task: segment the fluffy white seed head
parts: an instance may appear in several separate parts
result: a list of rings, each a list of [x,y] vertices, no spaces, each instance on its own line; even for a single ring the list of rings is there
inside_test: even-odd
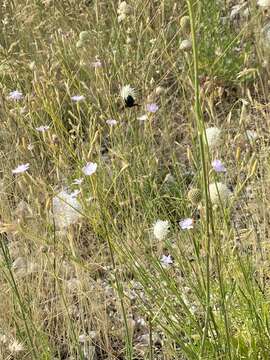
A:
[[[127,99],[128,96],[132,96],[134,99],[136,96],[136,92],[134,88],[133,89],[130,85],[126,85],[122,87],[120,92],[120,96],[121,96],[123,100]]]
[[[158,220],[154,223],[153,227],[153,231],[155,238],[159,240],[163,240],[167,235],[169,231],[169,221]]]
[[[126,1],[123,1],[119,4],[117,12],[119,13],[117,14],[122,14],[129,15],[131,13],[132,9],[130,5],[128,5]]]
[[[221,136],[221,131],[219,128],[215,127],[210,127],[205,130],[208,145],[210,150],[211,150],[220,144]]]
[[[81,216],[80,212],[81,206],[77,199],[73,195],[66,192],[66,191],[62,191],[56,195],[53,199],[52,203],[53,211],[53,215],[56,227],[59,229],[64,229],[70,225],[76,222]]]
[[[183,40],[180,44],[180,50],[187,51],[191,50],[192,48],[192,42],[188,39]]]
[[[218,182],[216,183],[211,183],[209,186],[209,193],[211,201],[213,205],[217,205],[221,203],[223,204],[223,205],[227,203],[229,199],[232,195],[232,193],[225,184],[221,183],[222,182]]]
[[[8,348],[11,353],[14,354],[20,352],[24,350],[24,348],[23,344],[20,343],[16,340],[13,341],[13,342],[9,344]]]
[[[259,5],[257,6],[266,7],[270,7],[270,0],[258,0],[257,4]]]

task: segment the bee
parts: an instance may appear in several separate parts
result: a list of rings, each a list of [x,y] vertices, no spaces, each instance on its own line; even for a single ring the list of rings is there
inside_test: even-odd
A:
[[[122,87],[120,94],[125,103],[125,107],[130,108],[136,106],[140,106],[135,102],[136,92],[134,88],[133,89],[130,85],[126,85]]]

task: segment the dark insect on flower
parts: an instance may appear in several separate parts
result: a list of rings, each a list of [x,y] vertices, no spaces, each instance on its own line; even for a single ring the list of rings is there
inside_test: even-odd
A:
[[[126,85],[122,87],[120,94],[125,103],[125,107],[131,108],[129,107],[139,106],[135,102],[136,93],[134,87],[133,89],[130,85]]]

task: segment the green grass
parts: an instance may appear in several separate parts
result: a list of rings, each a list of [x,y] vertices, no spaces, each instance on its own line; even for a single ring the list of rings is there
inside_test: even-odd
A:
[[[0,226],[1,240],[0,277],[1,291],[0,359],[92,359],[94,352],[97,359],[206,360],[269,359],[269,192],[268,89],[267,47],[260,41],[260,30],[267,21],[267,15],[251,1],[248,18],[240,11],[240,17],[229,19],[234,3],[206,1],[127,1],[132,10],[123,21],[118,22],[118,3],[114,1],[59,1],[2,1],[0,10],[2,25],[0,36],[0,138],[1,179]],[[61,230],[57,226],[57,214],[53,214],[53,200],[64,189],[79,190],[80,215],[75,223]],[[233,188],[233,194],[228,203],[214,202],[208,184],[221,182]],[[138,107],[126,108],[119,94],[122,86],[128,84],[136,89]],[[170,232],[161,240],[154,237],[153,224],[159,219],[170,221]],[[206,140],[205,129],[213,126],[220,128],[222,141],[213,148]],[[216,174],[211,165],[213,159],[221,159],[227,169],[226,173]],[[160,109],[143,121],[137,119],[145,114],[148,103],[157,103]],[[82,168],[88,162],[97,162],[97,171],[89,177],[83,175]],[[187,193],[193,188],[200,189],[201,203],[191,203]],[[180,230],[179,221],[186,218],[194,218],[194,229]],[[24,163],[31,164],[27,172],[13,176],[12,170]],[[24,98],[13,102],[8,97],[12,90],[22,91]],[[183,39],[193,40],[193,48],[188,51],[179,50]],[[81,48],[77,45],[81,31],[88,31],[89,37]],[[174,263],[165,268],[160,261],[163,255],[171,255]],[[189,16],[190,26],[183,28],[180,24],[183,16]],[[86,100],[76,103],[70,99],[75,95],[84,95]],[[257,137],[254,141],[248,137],[250,129],[256,131]],[[51,128],[43,133],[35,129],[47,124]],[[105,122],[109,119],[117,119],[117,125],[111,127]],[[15,349],[15,339],[23,345],[23,350]],[[103,66],[95,68],[92,63],[99,59]],[[83,177],[82,185],[74,185],[74,180]],[[71,212],[76,213],[76,202]]]

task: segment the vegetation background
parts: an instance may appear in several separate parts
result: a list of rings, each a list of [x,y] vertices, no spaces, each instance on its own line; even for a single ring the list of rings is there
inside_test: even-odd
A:
[[[267,1],[193,0],[129,0],[125,3],[114,0],[1,0],[0,5],[0,154],[1,172],[0,231],[1,235],[0,282],[0,359],[108,359],[162,359],[166,360],[221,359],[270,359],[269,297],[269,77],[270,25]],[[129,84],[135,89],[137,106],[128,108],[120,95],[121,88]],[[224,168],[215,166],[213,160],[219,160]]]

